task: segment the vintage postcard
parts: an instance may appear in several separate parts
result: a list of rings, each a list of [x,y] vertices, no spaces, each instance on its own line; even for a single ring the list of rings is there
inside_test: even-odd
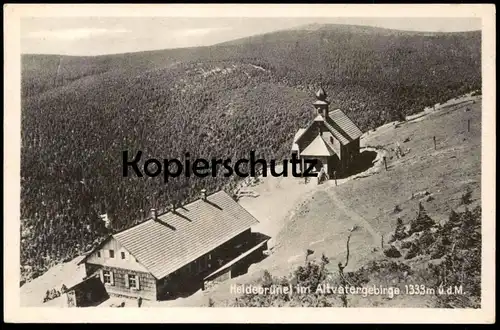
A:
[[[495,164],[496,150],[495,5],[137,5],[10,5],[4,5],[4,218],[5,318],[7,322],[70,322],[365,323],[493,323],[495,319]]]

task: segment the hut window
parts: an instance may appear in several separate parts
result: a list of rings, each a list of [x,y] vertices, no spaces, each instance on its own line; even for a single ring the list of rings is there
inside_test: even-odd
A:
[[[97,251],[97,257],[100,258],[101,258],[101,255],[100,251]]]
[[[109,256],[110,258],[114,258],[114,250],[109,250]]]
[[[137,275],[129,274],[126,276],[127,282],[127,284],[126,282],[128,288],[133,288],[139,290],[139,277],[138,279]]]
[[[334,140],[333,137],[330,137],[330,141],[333,145],[334,144]]]
[[[104,270],[103,273],[103,279],[105,284],[112,284],[112,275],[110,271],[106,270]]]
[[[125,259],[125,252],[121,252],[121,259]]]
[[[134,275],[129,275],[129,283],[131,287],[135,287],[136,285],[136,276]]]

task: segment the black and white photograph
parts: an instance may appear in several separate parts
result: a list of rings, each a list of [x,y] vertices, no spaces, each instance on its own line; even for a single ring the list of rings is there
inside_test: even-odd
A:
[[[4,175],[5,235],[6,272],[4,284],[19,297],[11,301],[13,323],[29,317],[23,308],[41,308],[38,315],[68,316],[75,311],[112,311],[116,315],[146,319],[146,313],[176,315],[175,308],[188,307],[220,322],[238,319],[241,307],[258,307],[248,313],[294,307],[288,314],[303,313],[303,321],[316,322],[306,311],[319,308],[326,313],[347,313],[358,320],[390,320],[416,309],[436,312],[433,321],[456,309],[480,322],[494,322],[495,222],[495,7],[491,5],[454,5],[455,15],[422,4],[389,16],[391,5],[358,5],[364,15],[347,12],[351,5],[254,5],[214,5],[202,16],[204,5],[156,5],[135,5],[134,10],[116,5],[73,5],[46,5],[37,12],[37,5],[6,5],[3,12],[17,19],[4,43],[6,55],[4,107]],[[186,321],[200,316],[183,308]],[[74,322],[91,322],[82,316]]]

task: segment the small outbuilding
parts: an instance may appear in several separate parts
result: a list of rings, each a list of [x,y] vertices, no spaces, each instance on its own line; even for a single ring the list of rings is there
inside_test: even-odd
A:
[[[98,276],[93,276],[87,278],[80,282],[67,289],[65,293],[68,307],[88,307],[95,306],[109,298],[109,297],[103,283],[101,281]]]

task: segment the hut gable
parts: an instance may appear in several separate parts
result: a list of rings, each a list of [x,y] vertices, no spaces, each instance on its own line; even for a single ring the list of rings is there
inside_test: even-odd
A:
[[[114,237],[109,237],[109,238],[89,254],[84,261],[92,264],[117,268],[128,269],[141,272],[148,272],[148,270]]]
[[[301,155],[306,156],[331,156],[336,154],[336,153],[333,149],[324,139],[321,135],[318,135],[307,147],[305,150],[301,152]]]

